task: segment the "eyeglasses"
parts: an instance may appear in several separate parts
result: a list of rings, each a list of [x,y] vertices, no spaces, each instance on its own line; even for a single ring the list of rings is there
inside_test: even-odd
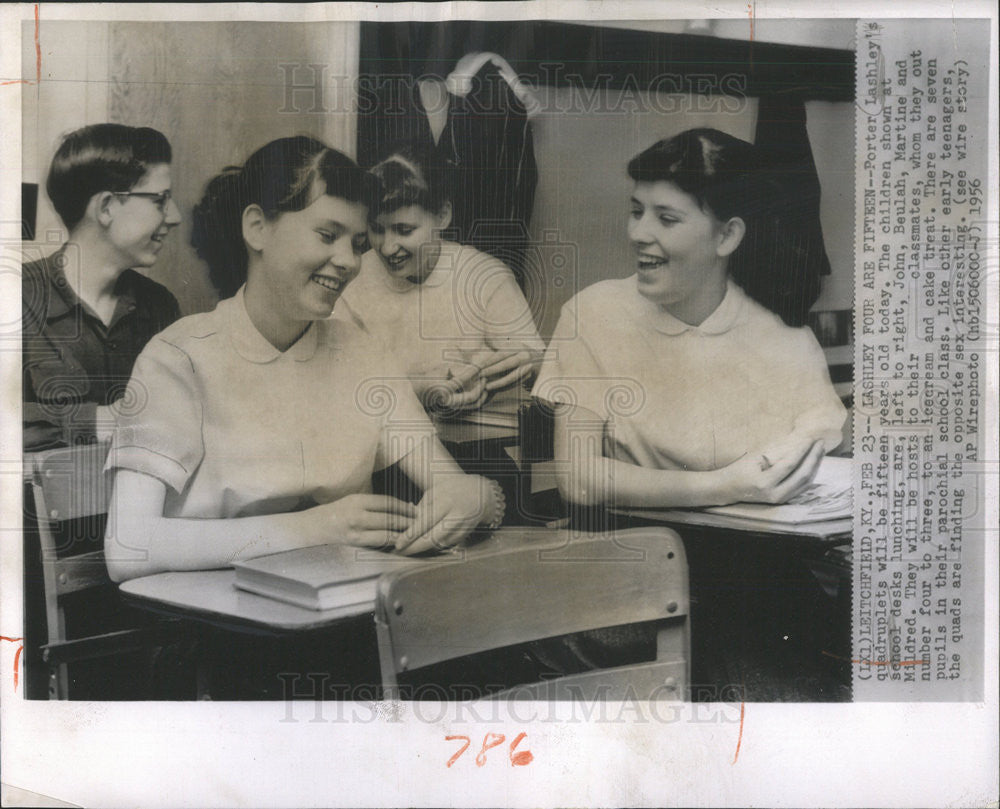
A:
[[[161,213],[165,213],[168,204],[173,197],[170,189],[159,192],[135,192],[131,191],[125,192],[113,192],[115,195],[146,198],[151,199]]]

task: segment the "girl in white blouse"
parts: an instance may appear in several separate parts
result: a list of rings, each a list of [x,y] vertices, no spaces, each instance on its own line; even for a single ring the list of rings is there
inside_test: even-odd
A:
[[[537,370],[544,348],[527,303],[510,269],[496,257],[443,238],[452,216],[447,167],[426,147],[404,143],[390,150],[372,170],[383,186],[377,209],[370,211],[370,238],[373,249],[364,255],[358,280],[346,291],[337,307],[338,316],[350,317],[379,339],[393,352],[405,369],[419,398],[433,412],[458,412],[478,409],[489,399],[512,388]]]
[[[222,299],[214,311],[184,318],[154,338],[137,360],[126,399],[136,405],[120,419],[107,464],[115,476],[105,547],[109,573],[116,580],[163,571],[221,567],[238,560],[305,546],[332,543],[395,548],[409,553],[455,545],[479,523],[500,524],[503,498],[488,480],[463,474],[437,441],[433,428],[400,370],[353,324],[328,319],[344,287],[356,277],[367,238],[367,206],[377,195],[377,182],[344,155],[309,137],[274,140],[253,154],[242,167],[230,168],[211,181],[195,213],[193,243],[207,262]],[[417,504],[371,493],[372,472],[398,462],[424,493]]]
[[[628,230],[637,272],[627,279],[602,281],[582,291],[565,306],[534,388],[534,396],[557,407],[555,450],[561,492],[569,501],[585,506],[685,507],[719,505],[738,501],[785,502],[809,483],[824,453],[839,445],[846,411],[833,390],[821,348],[807,328],[791,328],[733,281],[732,270],[738,264],[743,282],[754,273],[766,273],[772,255],[762,254],[757,228],[768,215],[766,194],[757,172],[753,145],[716,130],[698,128],[658,142],[629,162],[628,173],[634,181]],[[753,284],[756,296],[767,301],[768,284]]]

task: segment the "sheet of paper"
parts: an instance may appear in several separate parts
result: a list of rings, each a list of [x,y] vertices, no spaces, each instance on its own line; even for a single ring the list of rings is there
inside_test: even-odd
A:
[[[796,524],[835,519],[852,516],[853,464],[851,459],[831,456],[827,456],[822,462],[810,484],[791,498],[787,503],[775,506],[764,504],[740,503],[706,509],[713,513],[756,520]]]

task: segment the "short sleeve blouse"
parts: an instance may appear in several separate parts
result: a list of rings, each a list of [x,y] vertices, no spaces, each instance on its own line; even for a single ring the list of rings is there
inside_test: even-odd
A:
[[[165,517],[223,518],[285,512],[370,490],[371,473],[404,457],[416,443],[433,434],[433,428],[405,378],[371,338],[347,322],[316,321],[290,349],[280,353],[254,327],[246,311],[241,290],[233,298],[222,301],[213,312],[184,318],[153,339],[139,357],[127,390],[107,466],[143,472],[164,481],[168,488]]]

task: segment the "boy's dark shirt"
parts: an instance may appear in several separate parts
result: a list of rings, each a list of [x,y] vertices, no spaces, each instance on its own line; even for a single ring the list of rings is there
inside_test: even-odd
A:
[[[124,270],[114,287],[119,298],[110,326],[105,326],[90,308],[80,300],[67,281],[64,270],[66,262],[64,247],[49,257],[22,266],[22,358],[24,449],[32,450],[91,441],[96,438],[96,407],[117,401],[124,393],[136,358],[151,337],[181,317],[177,301],[165,287],[132,270]]]

